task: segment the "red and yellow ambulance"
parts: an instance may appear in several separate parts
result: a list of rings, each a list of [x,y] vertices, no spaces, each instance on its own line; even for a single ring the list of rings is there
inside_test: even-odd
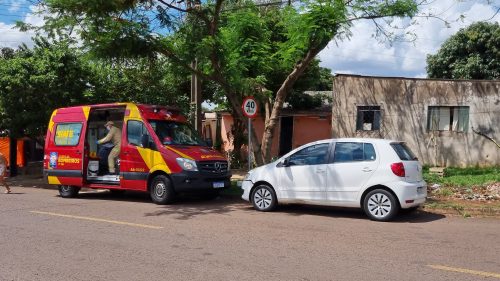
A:
[[[44,174],[49,184],[58,185],[61,197],[76,197],[81,187],[91,188],[108,189],[114,192],[129,190],[149,192],[153,201],[158,204],[165,204],[173,201],[177,193],[194,192],[212,197],[217,196],[220,190],[229,187],[231,175],[227,161],[222,154],[207,146],[200,138],[177,109],[162,106],[127,103],[107,104],[79,106],[58,109],[54,111],[50,119],[46,136],[44,162]],[[99,172],[103,162],[99,160],[100,145],[95,142],[107,135],[104,125],[111,120],[121,131],[122,136],[120,153],[116,161],[117,166],[115,174],[103,174]]]

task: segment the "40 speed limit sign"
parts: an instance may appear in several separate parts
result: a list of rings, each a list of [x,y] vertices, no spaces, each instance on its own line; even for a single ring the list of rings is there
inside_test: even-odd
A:
[[[251,97],[246,97],[243,101],[242,107],[244,115],[248,117],[249,118],[253,118],[257,116],[258,108],[256,100],[253,97],[249,96]]]

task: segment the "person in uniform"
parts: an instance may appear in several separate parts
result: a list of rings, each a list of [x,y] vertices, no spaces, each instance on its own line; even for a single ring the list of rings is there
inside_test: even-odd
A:
[[[4,185],[4,186],[6,189],[5,193],[11,193],[11,190],[6,181],[7,173],[7,160],[5,156],[1,153],[0,154],[0,184]]]
[[[115,174],[115,158],[119,157],[120,152],[121,144],[122,133],[120,129],[116,127],[112,121],[108,121],[105,125],[105,126],[108,131],[107,135],[103,138],[97,141],[98,144],[103,144],[109,142],[111,142],[114,146],[108,156],[108,161],[109,173],[111,174]]]

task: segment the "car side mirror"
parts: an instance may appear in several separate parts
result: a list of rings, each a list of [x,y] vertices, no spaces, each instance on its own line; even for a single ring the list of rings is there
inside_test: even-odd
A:
[[[211,147],[213,147],[213,143],[212,139],[209,139],[209,138],[205,140],[206,146]]]
[[[290,166],[290,163],[288,158],[285,158],[282,163],[282,166],[285,167],[286,167]]]
[[[148,148],[150,147],[149,136],[147,134],[143,134],[141,137],[141,146],[144,148]]]

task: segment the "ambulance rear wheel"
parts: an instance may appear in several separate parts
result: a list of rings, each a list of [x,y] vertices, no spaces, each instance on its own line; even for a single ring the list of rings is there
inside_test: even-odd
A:
[[[64,198],[73,198],[77,196],[80,190],[80,188],[75,186],[63,185],[59,185],[58,189],[59,189],[60,196]]]
[[[154,177],[150,184],[150,195],[154,203],[162,205],[172,203],[175,198],[175,192],[169,179],[169,178],[163,175],[159,175]]]

